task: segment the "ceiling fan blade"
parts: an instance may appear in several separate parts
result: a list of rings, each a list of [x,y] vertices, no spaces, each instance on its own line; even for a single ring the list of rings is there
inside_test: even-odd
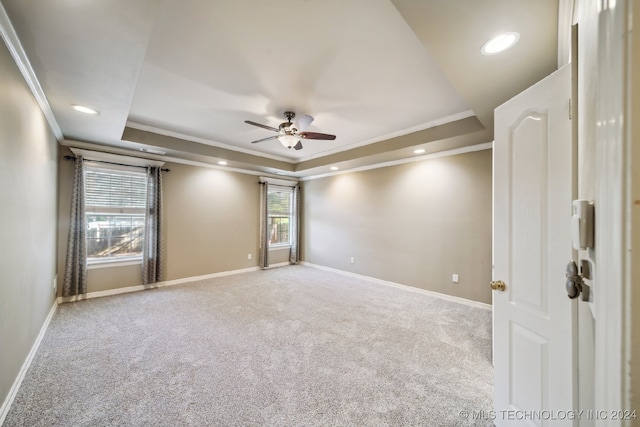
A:
[[[297,128],[301,131],[305,131],[314,120],[313,116],[308,115],[304,115],[296,119]]]
[[[297,135],[305,139],[328,140],[335,140],[337,136],[328,134],[312,132],[301,132]]]
[[[254,141],[250,142],[253,143],[257,143],[266,141],[278,138],[281,135],[276,135],[272,136],[261,139]]]
[[[253,121],[245,120],[245,123],[255,126],[263,128],[269,130],[277,132],[279,132],[279,130],[270,126],[265,125],[254,122]]]
[[[298,143],[292,147],[296,150],[299,150],[303,148],[302,144],[299,140]]]

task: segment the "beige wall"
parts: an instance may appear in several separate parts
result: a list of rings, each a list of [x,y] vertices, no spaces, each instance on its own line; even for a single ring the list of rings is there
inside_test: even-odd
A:
[[[165,224],[166,240],[167,279],[174,279],[253,267],[257,266],[259,239],[259,184],[256,176],[214,169],[174,164],[166,164],[172,170],[163,176]],[[248,254],[252,254],[252,259],[248,261]]]
[[[54,303],[53,282],[56,273],[57,187],[57,155],[58,145],[43,116],[41,111],[4,44],[0,41],[0,200],[0,305],[0,405],[5,400]]]
[[[168,163],[169,172],[163,172],[165,259],[165,281],[253,267],[258,266],[259,192],[258,177],[250,175],[208,168]],[[88,292],[94,292],[141,285],[141,265],[130,265],[89,269],[87,280]],[[70,202],[74,163],[63,159],[63,155],[72,154],[67,148],[62,148],[60,156],[60,235],[58,248],[60,277],[63,278],[67,239]],[[248,260],[248,254],[252,254],[252,259]]]
[[[492,150],[480,151],[360,172],[343,174],[304,182],[302,194],[303,216],[302,259],[307,262],[490,304],[492,212]],[[453,273],[460,275],[458,284],[452,283]],[[350,257],[355,257],[355,263],[350,263]]]
[[[290,257],[290,247],[274,249],[270,250],[269,260],[270,266],[274,266],[285,263],[289,263]]]

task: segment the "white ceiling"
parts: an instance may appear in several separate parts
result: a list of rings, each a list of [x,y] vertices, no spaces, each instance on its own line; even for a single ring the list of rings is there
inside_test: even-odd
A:
[[[67,143],[112,151],[154,149],[165,152],[168,159],[214,163],[224,158],[236,169],[301,176],[321,173],[334,163],[348,169],[413,155],[408,150],[420,145],[431,152],[492,141],[493,108],[556,69],[557,61],[558,0],[501,0],[229,0],[1,0]],[[245,124],[246,119],[277,128],[286,110],[316,118],[308,130],[338,135],[335,141],[305,140],[303,150],[287,149],[274,140],[251,145],[251,141],[273,135],[270,131]],[[510,51],[491,57],[480,56],[480,47],[488,38],[503,31],[520,31],[520,42]],[[73,103],[99,109],[99,116],[82,115],[69,108]]]

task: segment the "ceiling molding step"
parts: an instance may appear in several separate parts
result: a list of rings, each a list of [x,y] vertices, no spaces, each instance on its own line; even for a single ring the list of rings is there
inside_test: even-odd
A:
[[[127,121],[126,127],[155,134],[161,135],[187,141],[194,142],[214,147],[217,147],[260,157],[263,157],[275,160],[294,163],[293,160],[283,157],[260,152],[255,150],[251,150],[202,138],[168,130],[131,121]]]
[[[449,139],[458,136],[466,135],[486,130],[476,116],[472,116],[409,134],[396,137],[386,140],[316,159],[296,164],[295,172],[303,172],[310,169],[322,166],[331,165],[342,162],[365,158],[371,158],[376,155],[405,148],[419,146],[437,141]],[[493,139],[492,135],[485,135],[486,132],[481,132],[475,139],[475,144],[485,142]]]
[[[437,158],[447,157],[479,151],[488,150],[493,148],[493,141],[484,143],[452,149],[415,157],[407,158],[381,163],[376,163],[371,165],[359,167],[327,173],[317,175],[307,176],[300,179],[302,181],[312,180],[326,177],[336,175],[359,172],[376,169],[390,167],[410,163],[424,161]]]
[[[129,127],[125,127],[122,137],[122,140],[161,148],[170,154],[179,157],[183,154],[190,156],[205,156],[232,162],[236,162],[266,168],[271,168],[290,172],[294,172],[294,165],[288,161],[275,160],[259,156],[244,153],[237,151],[209,145],[186,140],[179,138],[169,136],[141,130]]]
[[[329,174],[346,173],[356,171],[373,169],[424,160],[429,158],[460,154],[465,150],[474,151],[485,149],[489,149],[492,147],[482,144],[493,144],[488,142],[480,140],[474,135],[463,135],[442,140],[432,142],[423,147],[427,150],[424,154],[417,155],[413,152],[413,148],[398,150],[394,153],[381,154],[367,158],[362,158],[331,165],[338,167],[338,172],[328,172],[327,166],[318,167],[305,171],[304,178],[322,176]]]
[[[60,127],[53,113],[52,109],[27,56],[2,3],[0,3],[0,34],[28,86],[31,91],[57,140],[59,141],[63,140],[64,136]]]
[[[471,110],[467,110],[459,113],[440,118],[432,121],[384,135],[374,138],[369,139],[343,147],[328,150],[305,157],[299,159],[293,162],[295,163],[301,163],[318,158],[324,157],[375,143],[421,131],[474,116],[474,112]]]

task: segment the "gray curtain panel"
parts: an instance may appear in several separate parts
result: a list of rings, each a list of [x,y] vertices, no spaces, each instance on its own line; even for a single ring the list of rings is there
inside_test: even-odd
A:
[[[291,238],[290,259],[290,263],[294,264],[298,264],[300,257],[300,186],[296,185],[293,189],[292,223],[291,228],[292,235]]]
[[[260,238],[260,253],[259,266],[263,269],[269,268],[269,241],[268,218],[268,198],[269,184],[266,182],[261,183],[260,204],[261,207],[260,212],[260,219],[261,223],[260,230],[261,235]]]
[[[82,156],[77,156],[75,162],[75,176],[72,190],[71,207],[67,249],[64,282],[63,283],[62,294],[64,297],[87,293],[87,279],[86,226],[85,205],[84,166]]]
[[[145,222],[142,269],[142,281],[143,285],[155,283],[162,280],[163,262],[164,257],[163,254],[162,225],[163,221],[162,216],[162,173],[159,167],[149,167],[147,170],[147,198],[145,214]]]

